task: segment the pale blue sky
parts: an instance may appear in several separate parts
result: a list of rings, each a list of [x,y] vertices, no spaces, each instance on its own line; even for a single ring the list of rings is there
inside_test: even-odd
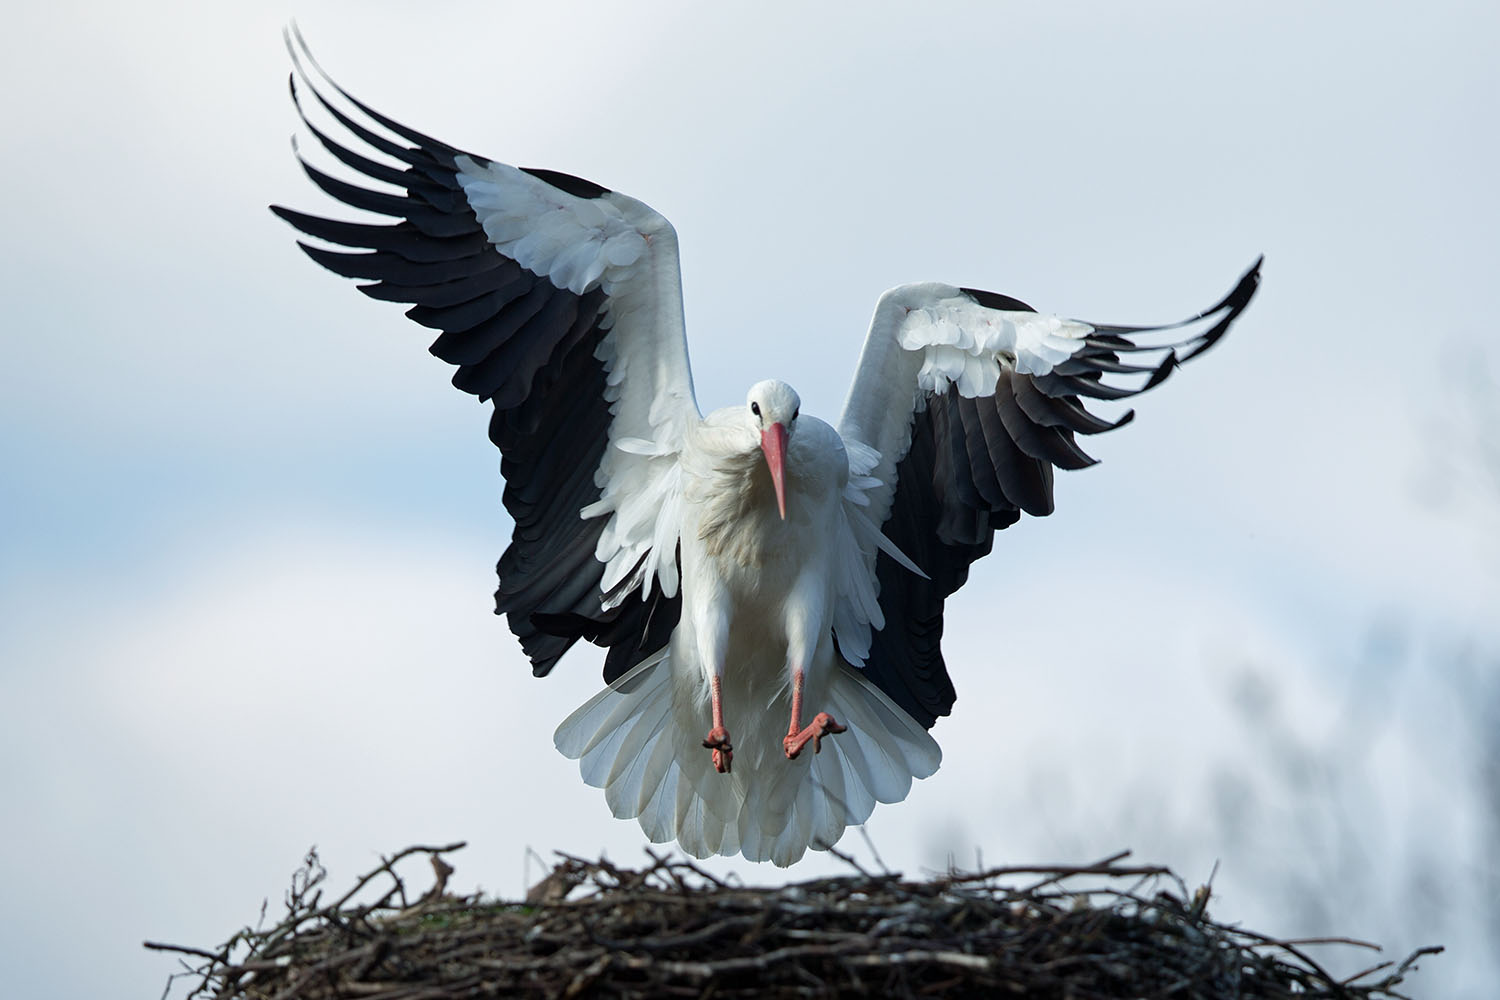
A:
[[[1321,864],[1312,844],[1236,839],[1199,822],[1216,772],[1243,763],[1266,803],[1278,802],[1263,733],[1245,729],[1229,703],[1245,663],[1271,675],[1291,731],[1321,747],[1347,713],[1379,704],[1378,790],[1336,810],[1371,834],[1371,864],[1402,852],[1411,816],[1439,816],[1450,878],[1464,883],[1481,851],[1466,782],[1462,711],[1429,676],[1447,642],[1500,650],[1500,526],[1495,495],[1473,468],[1477,398],[1499,367],[1488,293],[1500,261],[1494,4],[921,4],[427,4],[314,2],[246,9],[158,0],[139,4],[55,3],[13,12],[0,46],[6,208],[0,474],[0,887],[0,978],[28,997],[156,993],[171,964],[137,949],[148,936],[207,946],[250,919],[315,841],[339,880],[412,841],[469,838],[458,878],[514,895],[524,884],[524,845],[637,860],[641,840],[551,747],[551,729],[598,684],[598,656],[580,653],[537,682],[490,606],[494,564],[509,531],[482,408],[450,388],[420,329],[305,260],[266,203],[332,210],[296,169],[280,27],[294,14],[323,63],[354,94],[419,129],[493,158],[579,174],[648,201],[678,226],[698,397],[707,408],[738,400],[753,379],[786,377],[813,413],[836,415],[877,295],[892,284],[928,279],[993,289],[1084,320],[1169,321],[1213,303],[1260,252],[1267,254],[1263,292],[1227,341],[1140,403],[1135,425],[1092,442],[1102,467],[1058,478],[1058,514],[1008,530],[950,608],[947,651],[961,701],[935,731],[948,756],[906,804],[878,809],[869,830],[887,863],[911,871],[957,861],[1079,860],[1129,846],[1198,880],[1218,858],[1221,914],[1276,931],[1390,935],[1402,890],[1315,928],[1278,926],[1284,902],[1258,873]],[[1472,941],[1432,965],[1446,992],[1483,967]],[[1379,626],[1402,636],[1398,653],[1369,652]],[[81,934],[98,963],[74,962]]]

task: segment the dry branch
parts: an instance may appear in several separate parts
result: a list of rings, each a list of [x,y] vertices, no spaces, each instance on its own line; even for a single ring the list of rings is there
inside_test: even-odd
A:
[[[729,885],[688,861],[651,854],[651,865],[638,870],[567,856],[519,903],[445,894],[451,867],[441,856],[464,845],[411,847],[384,861],[332,904],[321,903],[325,871],[311,851],[286,898],[287,917],[271,929],[243,929],[216,950],[146,943],[191,959],[173,979],[194,979],[191,996],[229,1000],[467,1000],[484,997],[870,997],[893,998],[989,995],[1090,1000],[1155,996],[1180,1000],[1403,997],[1396,990],[1421,956],[1442,950],[1424,947],[1399,964],[1386,962],[1341,983],[1301,950],[1310,943],[1374,947],[1346,939],[1286,941],[1216,923],[1206,916],[1207,887],[1192,893],[1164,867],[1122,865],[1123,853],[1087,866],[997,868],[918,881],[863,872],[769,889]],[[395,864],[417,853],[430,857],[437,881],[414,901]],[[353,902],[366,889],[379,893],[371,903]],[[1020,888],[1001,880],[1026,875]]]

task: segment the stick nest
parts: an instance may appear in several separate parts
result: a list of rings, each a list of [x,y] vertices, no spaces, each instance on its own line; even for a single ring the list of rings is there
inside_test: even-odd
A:
[[[566,855],[519,903],[453,896],[444,891],[452,869],[443,856],[461,845],[411,847],[386,860],[333,903],[323,903],[326,872],[312,850],[286,896],[286,917],[275,927],[244,928],[215,951],[147,942],[145,947],[177,953],[183,961],[166,992],[184,978],[195,984],[189,996],[241,1000],[464,1000],[493,997],[901,998],[1017,995],[1032,998],[1359,998],[1392,997],[1419,957],[1442,949],[1422,948],[1400,963],[1384,962],[1350,978],[1336,979],[1305,953],[1311,943],[1375,948],[1349,939],[1285,941],[1214,922],[1206,916],[1207,886],[1192,893],[1165,868],[1122,865],[1123,854],[1086,867],[1000,868],[913,881],[896,874],[867,872],[847,858],[852,874],[759,889],[722,881],[687,860],[656,855],[639,871]],[[395,864],[425,854],[437,876],[432,889],[413,899]]]

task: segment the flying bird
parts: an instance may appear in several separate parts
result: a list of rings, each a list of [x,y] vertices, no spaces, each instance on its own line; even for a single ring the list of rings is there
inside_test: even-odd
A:
[[[905,284],[880,296],[843,412],[835,425],[803,412],[796,390],[779,378],[754,383],[743,402],[702,415],[689,371],[676,232],[664,217],[640,201],[563,172],[512,166],[457,149],[383,116],[332,82],[293,33],[291,94],[304,125],[325,153],[361,179],[351,184],[299,157],[310,180],[338,202],[397,220],[389,223],[337,221],[273,205],[274,213],[320,244],[299,243],[308,256],[377,299],[411,304],[405,315],[438,333],[430,352],[456,367],[453,385],[493,404],[488,435],[499,449],[513,536],[499,563],[496,605],[541,677],[581,638],[604,648],[604,688],[557,727],[555,743],[620,818],[636,818],[651,842],[677,841],[690,855],[735,854],[784,866],[825,847],[938,768],[942,754],[928,731],[956,700],[940,647],[945,599],[965,582],[971,563],[990,551],[995,530],[1053,511],[1053,471],[1094,464],[1076,439],[1122,426],[1086,410],[1084,401],[1125,399],[1150,389],[1222,337],[1256,292],[1259,260],[1219,303],[1186,321],[1162,327],[1103,326],[1044,314],[1007,295],[937,283]]]

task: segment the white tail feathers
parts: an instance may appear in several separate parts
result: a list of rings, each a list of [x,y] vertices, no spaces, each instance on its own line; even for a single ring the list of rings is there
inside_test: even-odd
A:
[[[648,838],[657,844],[675,839],[693,857],[742,853],[747,859],[787,866],[799,860],[808,848],[825,849],[834,845],[848,826],[865,823],[877,802],[894,803],[907,796],[913,779],[930,776],[939,767],[941,751],[929,734],[856,671],[836,665],[819,711],[827,711],[848,730],[822,741],[822,753],[803,752],[796,761],[786,760],[780,743],[786,729],[784,691],[759,711],[741,701],[729,723],[735,748],[732,773],[718,774],[701,742],[709,721],[701,700],[675,682],[667,649],[640,664],[576,710],[556,729],[554,744],[566,757],[579,760],[584,781],[603,790],[613,815],[623,819],[637,818]]]

